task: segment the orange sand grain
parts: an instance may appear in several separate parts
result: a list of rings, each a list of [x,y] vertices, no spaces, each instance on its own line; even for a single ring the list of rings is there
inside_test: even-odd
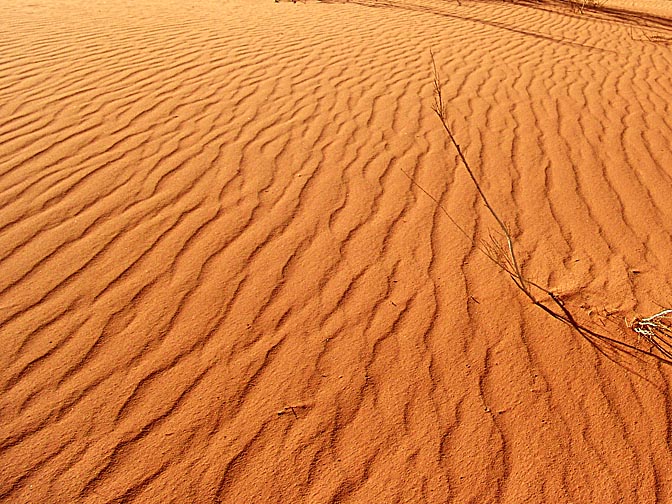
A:
[[[0,23],[0,498],[4,502],[213,502],[406,503],[671,502],[670,367],[624,355],[611,361],[573,331],[533,307],[475,246],[494,226],[432,112],[431,47],[442,77],[451,126],[493,204],[513,230],[526,274],[557,292],[581,321],[633,344],[623,318],[657,311],[672,302],[672,57],[672,11],[664,0],[615,0],[600,12],[578,12],[562,5],[427,0],[274,2],[270,0],[96,2],[7,0]],[[469,242],[405,173],[437,199],[476,241]]]

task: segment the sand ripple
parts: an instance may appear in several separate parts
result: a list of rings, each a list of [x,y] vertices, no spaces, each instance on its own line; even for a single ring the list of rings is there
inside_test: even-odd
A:
[[[0,499],[4,502],[643,502],[666,502],[672,492],[670,368],[624,356],[613,363],[571,330],[531,306],[473,245],[494,227],[432,113],[431,47],[443,77],[451,125],[494,204],[513,230],[528,274],[556,291],[584,322],[632,343],[622,319],[668,307],[672,296],[672,58],[668,44],[632,34],[672,36],[671,23],[658,14],[578,13],[561,6],[413,0],[275,3],[270,0],[95,2],[55,0],[33,3],[8,0],[0,24],[0,294]],[[469,242],[407,175],[436,197],[476,242]]]

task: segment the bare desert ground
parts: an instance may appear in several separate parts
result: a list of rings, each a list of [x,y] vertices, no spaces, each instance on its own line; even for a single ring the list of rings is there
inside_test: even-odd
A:
[[[672,1],[608,0],[598,10],[585,3],[417,0],[284,1],[262,0],[4,0],[0,25],[0,499],[5,503],[667,503],[672,502],[672,365],[647,339],[627,327],[632,320],[672,308]],[[575,321],[574,327],[537,308],[480,249],[497,228],[433,110],[432,50],[440,76],[448,123],[483,190],[511,233],[524,275],[551,291]]]

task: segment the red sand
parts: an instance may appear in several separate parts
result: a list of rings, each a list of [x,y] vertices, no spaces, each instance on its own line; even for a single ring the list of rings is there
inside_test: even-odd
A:
[[[432,111],[431,47],[444,82],[450,125],[493,204],[512,230],[526,275],[556,291],[579,322],[621,341],[648,349],[625,325],[625,318],[655,313],[672,302],[672,31],[670,1],[632,2],[627,7],[651,14],[623,12],[608,2],[600,13],[564,5],[412,0],[275,3],[271,0],[151,0],[110,2],[5,0],[0,31],[0,501],[12,503],[194,502],[261,503],[635,503],[672,502],[672,367],[621,352],[604,355],[577,332],[534,307],[475,246],[495,227]],[[438,200],[474,240],[466,239],[405,172]]]

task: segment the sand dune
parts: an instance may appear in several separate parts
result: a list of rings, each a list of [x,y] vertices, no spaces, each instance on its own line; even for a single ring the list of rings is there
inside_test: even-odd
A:
[[[14,503],[43,502],[411,503],[672,502],[672,366],[596,346],[531,304],[476,246],[495,227],[432,111],[431,47],[443,80],[451,126],[490,199],[512,229],[526,274],[557,292],[579,321],[609,337],[648,349],[626,326],[625,319],[654,313],[672,304],[672,12],[667,1],[606,4],[602,12],[572,10],[566,5],[427,0],[274,2],[270,0],[95,2],[52,0],[31,3],[10,0],[4,4],[0,48],[0,501]],[[437,206],[409,177],[435,198],[472,239],[466,239]]]

